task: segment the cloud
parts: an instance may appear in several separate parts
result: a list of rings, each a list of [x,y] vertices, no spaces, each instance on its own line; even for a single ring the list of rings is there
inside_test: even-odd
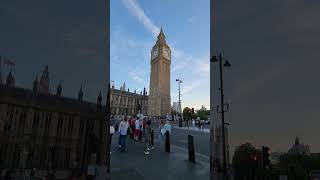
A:
[[[204,76],[209,76],[210,74],[210,67],[209,56],[208,56],[204,58],[200,58],[196,60],[197,64],[197,72]]]
[[[139,21],[139,22],[143,24],[146,29],[152,32],[154,37],[156,37],[158,34],[160,30],[151,20],[145,13],[136,1],[137,0],[122,0],[122,1],[124,4],[129,10]]]
[[[137,68],[129,71],[129,75],[131,78],[131,79],[140,84],[144,84],[145,83],[145,79],[142,77],[145,77],[145,69],[141,69],[143,68],[139,69]]]
[[[205,87],[208,83],[208,79],[203,77],[204,76],[209,77],[209,73],[210,69],[209,64],[209,58],[194,57],[180,49],[176,47],[176,41],[172,40],[172,42],[169,42],[172,54],[171,71],[172,72],[171,77],[177,76],[187,79],[191,83],[183,83],[181,88],[182,94],[190,94],[196,90],[194,89],[201,87],[201,86]],[[124,5],[130,12],[144,27],[148,31],[152,33],[153,37],[157,36],[160,30],[160,28],[156,26],[152,19],[147,16],[145,12],[140,6],[137,0],[122,0]],[[148,82],[144,80],[146,76],[146,72],[141,69],[146,67],[141,67],[140,66],[141,70],[136,69],[129,72],[130,77],[139,84]],[[139,48],[144,49],[145,57],[148,61],[150,58],[150,49],[154,42],[145,42],[140,44]],[[172,90],[172,101],[176,98],[177,92]],[[194,17],[190,17],[188,20],[189,22],[194,21]],[[136,41],[130,42],[129,40],[125,43],[130,44],[131,42],[133,46]],[[143,43],[146,48],[141,48]],[[200,80],[198,75],[200,72],[201,77]],[[131,48],[128,52],[133,50]],[[203,102],[199,103],[203,105]],[[208,103],[209,101],[207,97]]]

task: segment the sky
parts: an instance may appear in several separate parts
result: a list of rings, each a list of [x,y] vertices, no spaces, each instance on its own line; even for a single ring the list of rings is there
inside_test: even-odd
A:
[[[182,80],[181,89],[182,99],[182,107],[193,107],[198,110],[203,105],[208,108],[210,107],[210,85],[209,81],[210,77],[210,66],[209,62],[210,56],[210,13],[209,0],[163,0],[159,1],[141,0],[111,0],[110,3],[111,10],[110,15],[110,49],[110,76],[117,90],[125,82],[127,87],[132,92],[136,89],[139,94],[145,86],[149,92],[150,70],[150,57],[151,49],[156,42],[156,38],[162,25],[167,43],[171,49],[172,54],[171,71],[171,102],[178,101],[178,86],[176,80],[178,78]]]
[[[226,114],[226,121],[230,123],[229,136],[231,151],[238,145],[245,142],[251,142],[259,148],[263,144],[271,147],[272,151],[286,151],[293,145],[295,137],[299,137],[301,142],[309,145],[312,152],[320,152],[319,136],[320,116],[319,106],[320,96],[319,71],[320,63],[319,59],[320,27],[319,19],[320,15],[320,1],[314,0],[305,1],[299,0],[272,0],[264,1],[246,0],[240,1],[234,0],[215,1],[213,25],[213,50],[215,54],[222,51],[222,55],[231,62],[232,66],[224,70],[225,98],[230,105],[230,109]],[[212,85],[214,97],[213,105],[218,103],[218,81]],[[211,70],[218,74],[217,64]]]
[[[31,89],[33,82],[38,73],[39,77],[47,64],[49,68],[50,86],[52,93],[56,93],[56,88],[60,80],[62,81],[62,95],[71,98],[76,98],[81,85],[83,85],[84,100],[92,102],[96,102],[100,90],[102,90],[103,98],[104,102],[108,78],[107,55],[106,51],[107,45],[105,40],[107,36],[107,23],[106,4],[104,1],[70,0],[66,1],[62,0],[50,1],[52,0],[33,0],[27,1],[11,0],[9,1],[0,1],[0,55],[12,60],[16,63],[15,67],[12,69],[16,80],[16,86]],[[3,77],[9,73],[10,68],[4,67]]]

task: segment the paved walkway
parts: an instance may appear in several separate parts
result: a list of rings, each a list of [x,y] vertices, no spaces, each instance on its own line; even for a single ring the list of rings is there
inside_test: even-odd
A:
[[[182,147],[174,145],[171,146],[171,152],[166,154],[164,144],[159,142],[160,141],[155,140],[155,149],[151,151],[151,155],[144,155],[143,151],[144,145],[142,142],[135,142],[127,137],[127,148],[125,153],[120,153],[117,146],[118,138],[118,133],[113,137],[111,151],[112,151],[111,158],[111,179],[124,180],[130,179],[131,180],[161,180],[165,179],[176,180],[195,180],[193,179],[209,180],[209,158],[196,152],[196,162],[195,164],[188,161],[188,154],[187,147]]]

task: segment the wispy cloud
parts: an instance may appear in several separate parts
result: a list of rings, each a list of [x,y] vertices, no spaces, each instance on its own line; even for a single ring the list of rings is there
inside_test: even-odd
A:
[[[171,76],[173,77],[178,76],[183,79],[188,79],[188,83],[186,80],[181,87],[181,92],[185,98],[189,98],[194,96],[199,91],[200,87],[207,87],[209,75],[210,68],[209,67],[209,58],[202,58],[206,56],[195,57],[184,51],[176,46],[176,42],[173,38],[169,42],[172,54],[171,70],[172,72]],[[152,33],[153,37],[157,36],[160,30],[160,28],[153,22],[151,18],[147,16],[145,12],[140,6],[137,0],[122,0],[123,4],[129,11],[144,27],[148,31]],[[129,72],[129,77],[135,81],[135,82],[140,84],[144,83],[148,83],[149,77],[146,76],[145,67],[140,67],[140,70],[136,69]],[[149,61],[150,55],[150,49],[154,42],[145,43],[146,47],[147,48],[143,48],[145,53],[144,57]],[[172,88],[171,97],[174,102],[177,98],[177,94],[176,89]],[[191,17],[187,20],[190,22],[194,21],[194,17]],[[204,104],[203,100],[199,100],[198,104]],[[131,44],[137,43],[127,41],[126,44]],[[174,81],[170,83],[174,86]],[[199,79],[199,75],[201,76]]]
[[[145,73],[145,69],[140,68],[140,69],[137,68],[129,71],[129,75],[131,78],[131,79],[140,84],[145,84],[145,80],[146,81],[144,77],[145,77],[146,71]]]
[[[151,20],[145,13],[139,5],[136,0],[122,0],[122,1],[124,4],[129,10],[139,21],[139,22],[143,24],[146,29],[152,32],[154,37],[156,37],[160,30]]]

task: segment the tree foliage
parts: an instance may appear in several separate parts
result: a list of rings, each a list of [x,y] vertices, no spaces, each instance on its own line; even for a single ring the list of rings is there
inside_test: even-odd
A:
[[[312,170],[320,169],[320,155],[318,154],[313,154],[309,155],[303,154],[285,154],[281,156],[280,157],[279,167],[284,171],[289,174],[289,178],[305,180],[307,180],[310,172]]]
[[[208,120],[208,118],[210,114],[210,110],[208,110],[203,106],[202,105],[201,109],[196,112],[196,116],[200,118],[202,120]]]
[[[189,120],[192,119],[192,112],[191,108],[187,107],[186,106],[183,110],[183,116],[185,120]]]
[[[256,174],[261,173],[261,170],[257,167],[259,167],[259,155],[261,151],[260,150],[255,148],[252,144],[248,143],[245,143],[236,148],[233,158],[232,162],[234,170],[235,180],[243,180],[253,178]]]

